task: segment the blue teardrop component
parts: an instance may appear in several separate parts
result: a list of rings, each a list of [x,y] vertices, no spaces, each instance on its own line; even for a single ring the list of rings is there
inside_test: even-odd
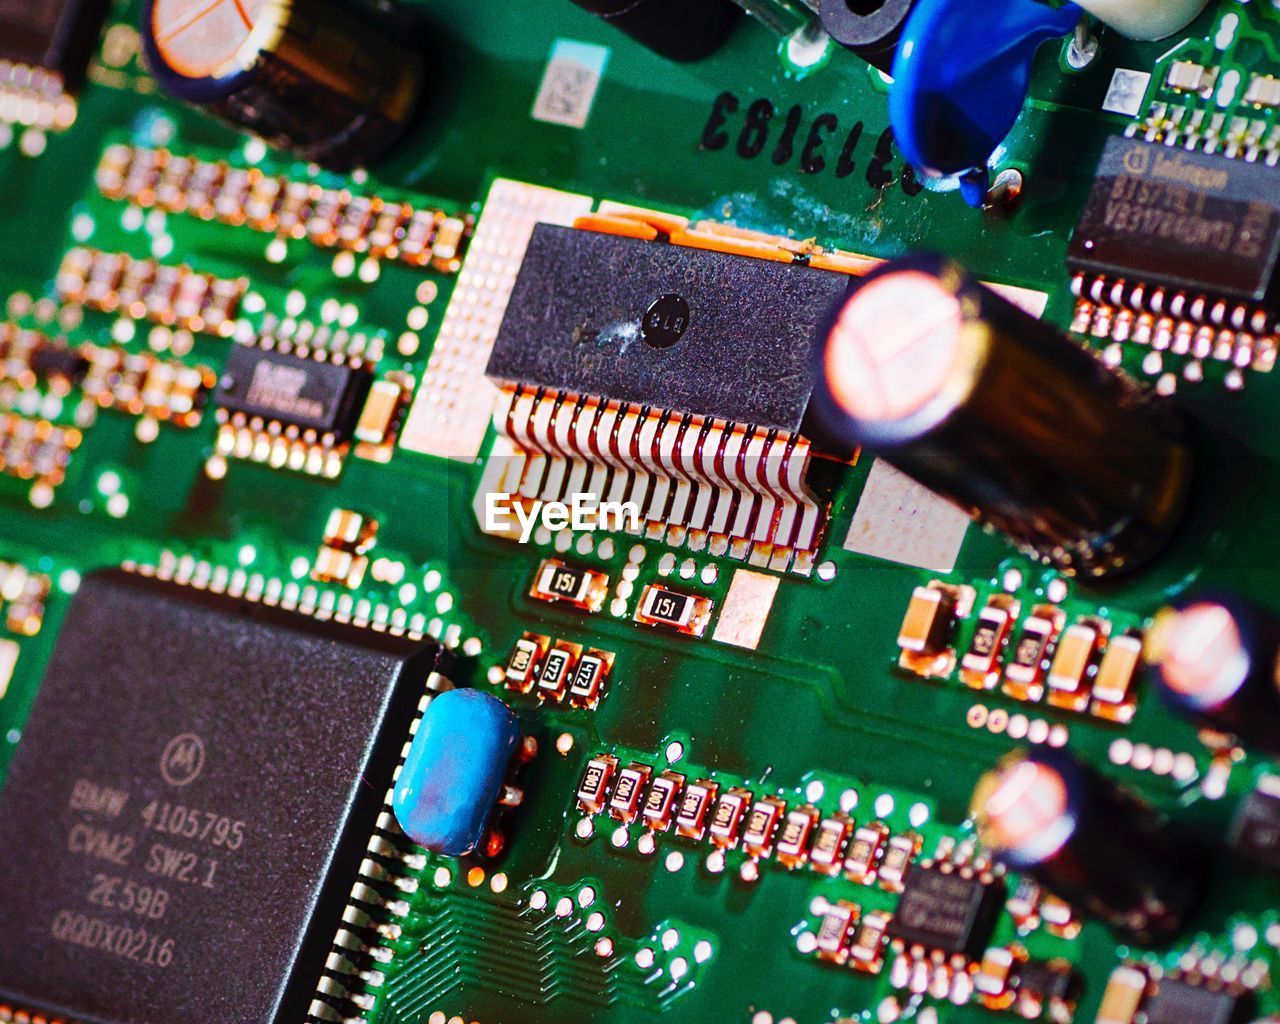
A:
[[[889,114],[896,141],[907,160],[928,177],[962,174],[961,190],[970,205],[980,205],[985,192],[987,161],[1013,126],[1026,100],[1034,55],[1043,42],[1072,32],[1083,13],[1074,3],[1055,9],[1035,0],[918,0],[905,26],[893,67],[894,81],[889,94]]]
[[[490,694],[461,688],[440,694],[429,703],[412,742],[393,793],[393,812],[404,833],[427,850],[457,857],[473,852],[485,837],[488,821],[501,795],[510,761],[521,736],[517,720],[507,705]]]

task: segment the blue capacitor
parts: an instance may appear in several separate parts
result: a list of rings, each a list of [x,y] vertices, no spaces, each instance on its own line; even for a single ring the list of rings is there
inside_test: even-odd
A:
[[[459,857],[473,852],[485,838],[488,821],[500,797],[512,755],[521,737],[516,717],[501,700],[480,691],[460,688],[435,696],[425,712],[410,747],[395,788],[392,808],[402,830],[415,842],[430,851]]]
[[[889,115],[895,138],[907,160],[928,177],[961,174],[962,192],[971,205],[980,205],[985,195],[987,161],[1015,123],[1027,96],[1033,58],[1041,43],[1072,31],[1082,16],[1081,8],[1069,3],[1056,9],[1034,0],[918,0],[904,28],[892,71],[893,81],[889,96]]]

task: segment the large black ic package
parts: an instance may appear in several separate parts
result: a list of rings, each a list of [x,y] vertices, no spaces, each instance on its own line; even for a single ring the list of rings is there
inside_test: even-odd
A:
[[[535,227],[486,371],[499,383],[547,387],[765,427],[799,430],[812,390],[811,350],[818,328],[850,283],[847,275],[766,260],[616,236],[598,232],[541,224]]]
[[[439,648],[114,571],[86,576],[67,616],[0,798],[0,1003],[94,1024],[260,1024],[304,1018],[429,675],[438,665]]]
[[[1251,303],[1263,303],[1276,298],[1275,286],[1280,252],[1280,172],[1262,163],[1170,147],[1118,136],[1107,143],[1069,250],[1069,266],[1074,271],[1123,279],[1130,285],[1164,286],[1194,294]]]
[[[250,420],[256,419],[344,440],[352,431],[370,387],[372,376],[368,370],[246,345],[233,345],[217,391],[217,404],[228,413],[238,413]]]
[[[937,865],[918,865],[909,870],[899,904],[888,928],[889,935],[906,943],[949,954],[960,954],[975,960],[988,945],[1004,895],[1004,883],[997,879],[988,880]]]
[[[1261,780],[1258,785],[1242,802],[1233,820],[1228,837],[1229,844],[1244,857],[1272,871],[1280,873],[1280,777],[1268,775]]]
[[[83,80],[112,0],[0,0],[0,60],[59,72],[70,87],[75,87]]]
[[[1243,1024],[1244,1020],[1251,1019],[1250,1008],[1253,1002],[1252,998],[1223,990],[1215,990],[1191,984],[1178,978],[1166,978],[1160,982],[1158,992],[1143,1005],[1147,1024]]]

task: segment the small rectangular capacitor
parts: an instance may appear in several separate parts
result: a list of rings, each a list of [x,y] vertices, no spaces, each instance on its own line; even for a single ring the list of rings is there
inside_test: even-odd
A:
[[[606,574],[592,570],[567,565],[558,559],[547,559],[541,563],[536,573],[529,595],[535,599],[551,603],[564,603],[591,614],[600,610],[608,593],[609,579]]]
[[[753,796],[749,791],[738,788],[731,788],[720,796],[713,811],[709,827],[712,844],[725,849],[732,849],[737,846],[742,822]]]
[[[609,802],[610,815],[624,824],[628,824],[636,819],[639,812],[643,792],[652,772],[651,767],[641,763],[633,762],[618,772],[618,778]]]
[[[863,915],[850,950],[850,962],[855,968],[868,973],[878,973],[881,969],[883,961],[883,952],[887,939],[887,933],[892,917],[884,911],[873,911]]]
[[[1121,965],[1112,972],[1103,993],[1095,1024],[1133,1024],[1143,1001],[1148,983],[1148,976],[1137,968],[1127,965]]]
[[[600,813],[605,805],[607,792],[618,763],[617,759],[611,755],[599,755],[588,762],[578,788],[577,797],[580,808],[590,814]]]
[[[1270,75],[1253,74],[1244,97],[1245,102],[1261,108],[1273,108],[1280,107],[1280,79]]]
[[[1187,92],[1205,95],[1211,94],[1219,71],[1191,61],[1177,60],[1172,63],[1166,78],[1166,84],[1169,89],[1180,92]]]
[[[1018,699],[1036,701],[1043,697],[1045,665],[1050,650],[1061,628],[1064,616],[1059,608],[1042,605],[1034,608],[1024,622],[1012,647],[1012,654],[1005,667],[1003,691]]]
[[[921,846],[921,838],[913,832],[893,836],[888,842],[878,873],[879,881],[882,888],[891,891],[902,891],[904,881],[911,863]]]
[[[678,835],[697,841],[702,839],[706,831],[706,823],[709,810],[714,802],[718,791],[718,785],[712,781],[701,779],[686,786],[675,818]]]
[[[1089,672],[1093,668],[1095,656],[1103,639],[1104,623],[1093,620],[1083,620],[1067,627],[1058,641],[1055,652],[1047,677],[1049,704],[1078,712],[1087,709],[1090,698],[1090,688],[1086,685]]]
[[[508,689],[527,694],[532,688],[544,655],[550,644],[550,638],[538,634],[526,633],[517,640],[508,659],[505,671],[505,684]]]
[[[843,862],[844,851],[852,832],[853,822],[842,813],[821,820],[814,838],[810,855],[810,864],[813,870],[829,875],[835,875],[840,872]]]
[[[1143,641],[1141,634],[1127,633],[1110,638],[1102,656],[1092,688],[1092,713],[1115,722],[1126,723],[1132,720],[1136,707],[1134,684],[1142,663]]]
[[[570,702],[575,707],[590,709],[597,707],[603,690],[612,669],[614,655],[610,652],[591,648],[586,651],[579,660],[570,682],[568,694]]]
[[[933,581],[927,586],[915,587],[901,626],[897,642],[900,649],[899,666],[923,677],[941,677],[949,674],[954,667],[955,656],[948,646],[956,619],[966,611],[960,607],[960,589]]]
[[[1000,672],[999,663],[1012,628],[1019,611],[1019,601],[1007,595],[999,594],[992,596],[985,607],[979,612],[969,647],[960,662],[960,679],[974,689],[990,689],[998,683]]]
[[[677,592],[651,583],[645,586],[634,616],[636,622],[670,628],[682,634],[697,637],[703,637],[709,621],[713,605],[709,598]]]
[[[817,809],[806,805],[787,812],[776,837],[776,860],[788,869],[795,869],[803,866],[809,857],[809,842],[819,817]]]
[[[743,850],[752,858],[766,858],[772,852],[775,834],[782,816],[786,809],[786,803],[774,797],[765,797],[757,801],[751,808],[747,816],[742,835]]]
[[[645,800],[642,815],[644,826],[653,831],[666,831],[671,825],[673,812],[681,789],[685,781],[685,776],[666,770],[654,779]]]
[[[575,670],[577,660],[581,654],[581,646],[565,641],[557,641],[544,656],[537,677],[536,693],[539,699],[559,702],[563,697]]]
[[[837,964],[847,963],[853,933],[861,914],[861,909],[855,904],[843,900],[830,904],[816,933],[816,950],[819,958]]]
[[[882,847],[889,833],[888,828],[879,822],[857,828],[849,847],[844,864],[845,875],[852,881],[862,884],[870,884],[875,880],[877,867]]]

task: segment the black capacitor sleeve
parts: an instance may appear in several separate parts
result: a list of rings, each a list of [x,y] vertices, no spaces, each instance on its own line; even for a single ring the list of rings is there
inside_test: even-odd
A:
[[[833,311],[815,346],[815,387],[803,433],[837,452],[863,445],[910,476],[996,528],[1026,552],[1071,573],[1097,578],[1130,571],[1150,561],[1166,544],[1180,522],[1191,483],[1193,457],[1183,438],[1186,426],[1168,404],[1052,327],[1022,311],[946,258],[921,255],[885,264],[857,283]],[[857,419],[837,398],[825,375],[827,350],[837,343],[834,327],[842,311],[870,281],[904,271],[919,273],[956,296],[963,311],[963,350],[948,378],[945,409],[933,401],[919,413],[892,419]]]
[[[175,64],[171,45],[157,41],[156,0],[143,0],[141,30],[144,51],[153,74],[165,91],[239,128],[255,132],[272,145],[339,172],[378,158],[398,142],[409,127],[424,85],[423,44],[419,27],[406,13],[377,9],[364,0],[310,0],[305,6],[269,0],[259,17],[257,30],[247,36],[225,74],[188,74]],[[271,18],[275,32],[261,31],[262,23]]]
[[[1077,909],[1106,923],[1119,937],[1139,945],[1160,946],[1175,937],[1202,901],[1207,885],[1207,862],[1203,851],[1190,836],[1145,803],[1066,751],[1043,749],[1022,755],[1058,773],[1066,787],[1069,831],[1057,850],[1043,859],[1026,859],[1016,849],[995,851],[1011,868],[1027,873]]]
[[[661,56],[677,62],[693,62],[709,56],[723,45],[742,15],[742,10],[730,0],[572,0],[575,4],[599,17]]]

